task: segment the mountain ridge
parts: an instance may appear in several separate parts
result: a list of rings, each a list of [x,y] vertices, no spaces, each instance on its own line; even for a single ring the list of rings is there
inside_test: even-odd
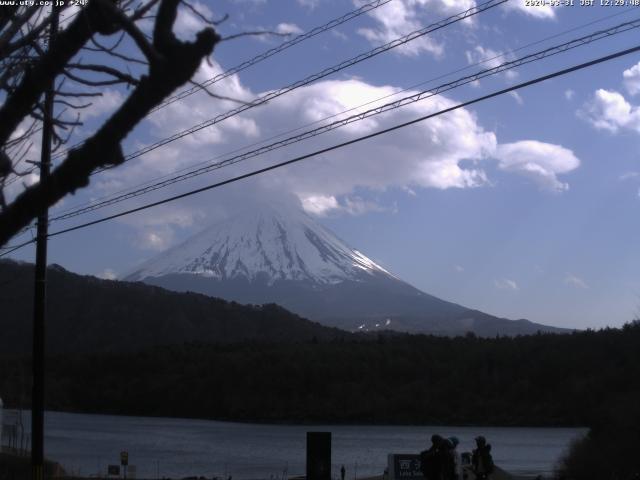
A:
[[[153,346],[199,342],[221,344],[244,342],[303,342],[351,337],[349,333],[306,320],[276,305],[242,305],[195,293],[181,293],[138,282],[121,282],[72,273],[53,263],[47,269],[47,320],[46,337],[47,353],[104,352],[133,351]],[[0,282],[3,286],[0,296],[0,352],[22,354],[31,351],[34,265],[0,259]]]
[[[128,281],[139,281],[177,291],[192,291],[241,303],[276,303],[297,314],[323,324],[351,331],[389,329],[401,332],[452,335],[470,332],[483,336],[531,334],[540,331],[560,333],[567,330],[531,322],[523,319],[516,321],[500,318],[435,297],[410,285],[340,239],[335,234],[303,212],[290,207],[261,206],[242,211],[229,219],[214,224],[176,246],[147,261],[122,278]]]

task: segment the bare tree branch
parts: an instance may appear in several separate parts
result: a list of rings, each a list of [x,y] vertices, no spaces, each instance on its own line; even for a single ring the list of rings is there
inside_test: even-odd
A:
[[[40,7],[36,5],[33,5],[23,11],[23,13],[16,18],[4,32],[0,36],[0,52],[3,52],[6,47],[14,36],[16,35],[35,13],[37,13]]]
[[[202,21],[206,24],[213,26],[218,26],[223,23],[229,18],[229,14],[225,14],[220,20],[213,20],[209,19],[197,9],[193,6],[186,0],[181,0],[181,3]]]
[[[86,50],[94,52],[101,52],[131,63],[136,63],[142,65],[148,66],[148,62],[143,60],[128,56],[116,51],[112,50],[112,47],[107,47],[100,44],[95,38],[91,38],[92,43],[98,47],[96,48],[89,47],[85,45],[82,50]]]
[[[67,106],[76,110],[86,109],[92,105],[92,103],[80,104],[74,104],[70,102],[68,102],[64,100],[57,99],[53,101],[55,104],[59,104]]]
[[[120,143],[143,118],[177,88],[190,80],[204,58],[209,56],[221,37],[211,28],[205,28],[198,33],[194,42],[184,42],[177,39],[172,32],[180,0],[161,0],[153,34],[153,54],[149,58],[150,62],[148,74],[141,77],[138,84],[126,100],[99,129],[96,133],[75,149],[71,150],[47,180],[28,187],[9,205],[0,214],[0,246],[4,244],[46,208],[54,204],[65,196],[88,184],[91,172],[95,169],[122,163],[124,159]],[[83,45],[77,39],[88,41],[90,37],[89,29],[73,22],[65,32],[69,43],[72,37],[76,42],[64,46],[63,52],[50,52],[49,62],[41,70],[51,78],[52,72],[60,72],[69,64],[72,49],[75,55]],[[101,12],[107,15],[107,27],[114,28],[109,22],[113,20],[128,33],[130,19],[123,14],[114,15],[114,5],[107,0],[92,0],[108,4]],[[6,103],[0,111],[0,117],[14,122],[14,128],[0,128],[0,145],[15,128],[15,118],[24,111],[24,116],[30,112],[27,107],[6,110]],[[87,8],[86,21],[91,23],[93,14]],[[26,94],[31,94],[30,90],[21,85]],[[37,104],[37,96],[29,105]],[[37,88],[33,79],[30,88]]]
[[[41,22],[20,39],[10,44],[4,44],[4,46],[0,40],[0,56],[4,56],[28,45],[39,37],[50,24],[53,17],[53,12],[46,19]]]
[[[23,118],[27,116],[39,97],[46,87],[63,69],[66,65],[95,32],[107,34],[114,33],[114,19],[110,9],[104,6],[116,0],[90,0],[82,15],[78,16],[68,27],[57,35],[55,48],[42,55],[37,64],[27,70],[20,84],[0,109],[0,145],[4,144]]]
[[[128,83],[135,86],[139,83],[139,80],[114,68],[105,65],[91,64],[79,64],[73,63],[69,64],[69,68],[74,69],[90,71],[108,74],[121,81],[118,83]]]
[[[220,41],[226,41],[233,40],[244,37],[249,36],[261,36],[268,35],[284,37],[288,37],[292,34],[288,33],[284,33],[271,31],[250,31],[248,32],[244,32],[223,37],[222,37]]]
[[[248,105],[252,102],[246,102],[242,100],[230,97],[217,94],[211,91],[204,85],[193,80],[191,80],[188,82],[199,88],[212,98],[223,100],[232,101],[232,102],[244,105]]]
[[[113,4],[107,2],[107,5],[111,13],[116,17],[118,22],[121,26],[132,38],[141,51],[150,62],[159,60],[158,54],[153,45],[150,44],[145,35],[135,24],[135,23]]]
[[[152,0],[143,5],[138,9],[134,11],[130,18],[134,22],[140,19],[144,18],[147,12],[149,12],[154,6],[158,4],[160,0]]]
[[[124,83],[132,85],[136,85],[140,82],[133,78],[127,79],[117,78],[109,80],[92,80],[81,77],[76,75],[72,73],[67,69],[62,72],[69,78],[80,84],[88,86],[106,86],[120,84]]]

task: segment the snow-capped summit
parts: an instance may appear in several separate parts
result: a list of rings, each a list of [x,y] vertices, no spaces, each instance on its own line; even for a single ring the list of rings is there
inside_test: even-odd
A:
[[[479,335],[520,334],[554,329],[523,320],[515,321],[502,319],[443,300],[421,291],[396,277],[360,252],[351,247],[302,211],[282,204],[262,204],[237,213],[227,220],[212,225],[193,237],[148,261],[126,276],[124,280],[141,281],[177,291],[192,291],[242,303],[256,304],[277,303],[293,312],[326,325],[354,331],[380,330],[384,329],[422,333],[459,334],[470,331]]]
[[[261,205],[241,212],[225,221],[213,224],[205,230],[147,262],[135,271],[125,276],[126,280],[141,280],[151,277],[160,277],[171,274],[187,274],[223,280],[243,278],[250,281],[260,278],[271,284],[279,280],[308,281],[320,284],[333,284],[348,280],[357,280],[362,273],[390,275],[386,270],[361,253],[349,246],[302,211],[282,205]]]

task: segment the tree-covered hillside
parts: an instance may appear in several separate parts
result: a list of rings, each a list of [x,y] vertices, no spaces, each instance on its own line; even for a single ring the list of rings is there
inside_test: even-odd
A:
[[[47,362],[47,403],[49,409],[124,414],[172,416],[255,421],[523,425],[593,425],[607,407],[640,400],[640,324],[631,324],[624,328],[559,335],[548,334],[513,338],[480,339],[473,336],[450,338],[426,336],[379,336],[377,341],[350,340],[297,343],[248,343],[233,345],[186,344],[181,346],[159,347],[136,353],[67,355],[54,357]],[[5,357],[0,365],[0,390],[8,404],[15,405],[24,389],[28,361]]]
[[[47,353],[131,351],[156,345],[178,344],[196,341],[214,343],[235,342],[249,340],[274,341],[306,341],[315,338],[326,340],[350,335],[345,332],[308,321],[276,305],[247,306],[192,293],[177,293],[139,283],[111,281],[71,273],[58,266],[48,268],[46,340]],[[23,354],[31,352],[33,288],[33,265],[0,260],[0,352]]]

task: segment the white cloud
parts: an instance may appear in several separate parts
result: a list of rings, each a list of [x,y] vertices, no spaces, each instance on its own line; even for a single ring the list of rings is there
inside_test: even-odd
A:
[[[495,148],[496,141],[493,133],[484,131],[470,112],[461,109],[408,128],[364,142],[358,145],[332,152],[321,159],[306,162],[304,167],[291,167],[276,175],[264,177],[279,189],[295,192],[300,198],[313,198],[316,204],[318,197],[336,197],[351,194],[357,186],[377,190],[409,187],[462,188],[482,185],[487,182],[485,173],[473,163],[466,169],[459,164],[465,160],[479,160],[489,157]],[[298,125],[317,120],[335,114],[369,100],[393,93],[392,87],[375,87],[358,80],[322,82],[289,95],[285,101],[274,104],[268,118],[295,119]],[[320,146],[335,143],[388,126],[453,105],[452,101],[441,96],[424,103],[414,104],[379,117],[352,124],[332,133],[330,141],[315,143]],[[303,152],[314,149],[308,143]],[[265,109],[257,115],[268,113]]]
[[[494,132],[485,130],[471,111],[462,108],[423,122],[343,148],[333,150],[290,166],[256,177],[249,188],[292,194],[300,200],[307,211],[320,215],[336,212],[351,214],[382,210],[393,211],[394,207],[374,203],[367,193],[396,189],[413,192],[423,188],[471,188],[490,184],[483,166],[493,158],[498,158],[500,167],[507,171],[526,176],[557,189],[565,188],[554,175],[574,169],[579,163],[570,151],[558,146],[532,141],[499,146]],[[401,90],[392,86],[375,86],[358,79],[321,81],[293,91],[264,105],[249,110],[127,163],[116,171],[103,173],[92,195],[102,195],[214,158],[229,158],[229,152],[246,151],[258,138],[268,139],[294,129],[298,132],[310,129],[307,125],[337,114],[332,120],[344,117],[343,111],[355,108],[350,115],[363,110],[359,105],[375,100],[367,108],[372,108],[390,100],[376,100]],[[330,132],[234,165],[157,192],[155,198],[161,198],[330,146],[450,107],[457,103],[444,96],[437,96]],[[238,105],[196,93],[149,116],[148,143],[214,117]],[[129,224],[141,233],[135,242],[143,248],[158,248],[173,241],[172,232],[210,221],[212,203],[203,203],[202,196],[195,196],[178,204],[197,212],[202,218],[182,218],[179,212],[149,210],[156,222],[137,223],[135,214]],[[231,76],[213,86],[215,93],[248,101],[261,95],[243,86],[237,76]],[[220,66],[203,63],[196,77],[201,81],[221,71]],[[237,185],[246,189],[248,184],[244,181]],[[145,195],[137,202],[148,201]],[[572,159],[575,165],[566,165]]]
[[[138,234],[135,244],[137,247],[143,250],[149,250],[159,252],[167,249],[173,244],[174,234],[170,228],[164,227],[154,229],[145,229]]]
[[[300,27],[295,24],[291,23],[282,23],[278,24],[275,30],[277,33],[284,34],[296,34],[296,35],[300,34],[304,32]]]
[[[335,28],[331,30],[331,34],[335,37],[341,40],[345,41],[349,40],[349,38],[346,34],[339,30]]]
[[[565,89],[564,95],[567,100],[570,101],[572,100],[575,94],[575,91],[571,89],[567,89],[566,91]]]
[[[591,123],[595,128],[609,131],[616,134],[620,129],[629,129],[640,133],[640,108],[629,103],[619,92],[602,89],[598,89],[591,100],[585,104],[579,115]]]
[[[102,90],[102,96],[93,98],[90,100],[91,106],[80,111],[81,117],[83,121],[91,118],[98,117],[107,114],[109,115],[114,112],[124,102],[126,97],[119,90],[110,89]]]
[[[357,32],[376,45],[387,43],[440,19],[433,15],[448,15],[464,11],[476,5],[474,0],[397,0],[378,7],[367,14],[377,22],[378,26],[374,28],[361,28]],[[444,54],[444,45],[428,35],[425,35],[395,49],[396,53],[409,56],[416,56],[424,53],[428,53],[438,57]],[[353,0],[357,6],[361,6],[364,2],[360,0]],[[471,24],[471,18],[465,22]]]
[[[623,72],[624,85],[631,96],[640,93],[640,61],[637,64]]]
[[[203,218],[204,214],[201,209],[186,208],[176,204],[167,204],[147,212],[143,215],[136,215],[128,217],[123,217],[122,222],[147,227],[155,227],[168,225],[172,225],[183,228],[190,227],[197,223],[199,219]]]
[[[200,206],[177,204],[167,204],[134,215],[122,217],[117,221],[133,228],[135,233],[130,242],[138,248],[143,250],[160,251],[164,250],[173,244],[178,230],[187,230],[200,225],[202,218],[215,218],[216,208],[212,208],[207,212]]]
[[[634,171],[630,171],[620,175],[619,178],[620,181],[623,181],[636,178],[640,176],[640,172]]]
[[[297,0],[297,3],[302,6],[311,10],[315,9],[319,4],[321,0]]]
[[[201,130],[151,152],[127,164],[125,175],[127,180],[138,179],[145,179],[152,175],[164,175],[196,162],[211,159],[256,138],[260,134],[260,130],[255,120],[247,115],[236,115],[218,124]],[[181,101],[175,102],[151,115],[147,119],[151,126],[150,131],[153,138],[162,138],[170,136],[177,132],[215,117],[239,106],[236,102],[211,98],[203,92],[198,92]],[[226,78],[207,88],[213,93],[247,102],[255,98],[255,94],[241,85],[238,77],[234,75]],[[204,61],[193,79],[201,83],[213,77],[222,71],[221,67],[213,61],[209,63]],[[102,180],[109,181],[114,178],[123,179],[122,169],[112,175],[101,175]],[[136,150],[146,145],[137,143],[131,150]]]
[[[13,158],[17,155],[25,155],[15,169],[20,173],[26,173],[33,166],[28,162],[39,162],[42,142],[41,122],[37,121],[32,126],[32,119],[27,117],[21,121],[17,128],[10,135],[10,140],[15,140],[26,135],[26,138],[21,142],[21,146],[14,149],[9,149],[8,154]],[[30,174],[17,178],[11,175],[7,179],[11,182],[3,188],[3,193],[8,204],[15,199],[15,197],[24,191],[25,187],[31,186],[39,181],[39,170],[35,169]]]
[[[325,216],[330,213],[343,213],[355,216],[370,212],[396,212],[397,206],[386,207],[372,201],[364,199],[358,196],[343,196],[340,200],[335,196],[311,195],[301,199],[302,207],[307,212],[317,216]]]
[[[582,289],[587,289],[589,288],[585,281],[579,277],[571,273],[567,273],[564,279],[564,283],[569,286]]]
[[[197,33],[204,28],[210,26],[205,22],[189,8],[182,6],[178,9],[178,13],[173,30],[177,37],[183,40],[194,40]],[[198,1],[191,2],[192,7],[205,18],[212,20],[214,19],[214,14],[208,6]]]
[[[465,54],[467,61],[470,65],[482,63],[485,68],[494,68],[505,62],[505,56],[489,48],[482,47],[481,45],[477,45],[471,50],[467,50]]]
[[[318,216],[323,216],[331,211],[339,208],[339,204],[337,199],[335,196],[309,195],[302,200],[302,205],[305,211]]]
[[[361,215],[370,212],[388,212],[397,213],[397,206],[386,207],[376,202],[364,199],[357,196],[346,196],[343,201],[342,208],[343,211],[351,215]]]
[[[570,172],[577,168],[581,163],[572,151],[561,146],[532,140],[526,140],[512,143],[498,145],[495,155],[499,162],[499,166],[502,170],[520,174],[531,178],[544,188],[556,191],[568,190],[568,184],[559,181],[556,175]]]
[[[531,6],[527,0],[513,0],[504,4],[506,9],[524,14],[537,19],[546,20],[552,20],[557,17],[553,6],[541,4],[542,5]]]
[[[509,92],[509,94],[515,100],[518,105],[523,105],[524,103],[524,102],[521,96],[515,91]]]
[[[493,69],[514,58],[513,55],[502,54],[489,48],[486,48],[480,45],[476,45],[472,50],[466,50],[465,55],[468,63],[471,65],[481,64],[483,69]],[[508,70],[500,74],[505,80],[512,80],[518,77],[518,73],[513,70]],[[510,95],[517,99],[521,98],[517,92],[510,92]],[[480,82],[476,80],[473,82],[473,86],[479,86]]]
[[[505,279],[494,280],[494,284],[497,289],[515,291],[519,290],[519,288],[517,284],[514,280],[503,278]]]
[[[464,271],[464,267],[463,267],[459,265],[455,265],[454,268],[455,271],[459,273],[463,272]]]
[[[402,189],[404,191],[410,196],[413,197],[417,196],[417,193],[411,188],[407,186],[403,186]]]
[[[381,190],[392,188],[414,189],[432,187],[441,189],[474,187],[486,184],[488,180],[479,162],[492,156],[497,144],[494,133],[483,130],[473,114],[466,109],[460,109],[408,128],[345,148],[260,177],[258,182],[274,190],[294,193],[303,201],[307,210],[320,214],[332,209],[354,212],[386,207],[364,204],[353,197],[355,189]],[[150,153],[125,165],[113,176],[108,173],[101,176],[105,186],[123,188],[122,181],[132,183],[228,152],[253,141],[258,134],[263,139],[311,123],[397,91],[395,87],[369,85],[359,79],[323,81],[294,91],[268,103]],[[233,172],[244,171],[334,144],[449,107],[456,104],[442,95],[367,120],[356,122],[326,134],[226,169],[220,175],[228,176]],[[211,118],[229,108],[228,103],[210,99],[200,93],[164,108],[150,117],[154,136],[161,137]],[[213,86],[219,94],[249,99],[258,96],[243,87],[234,75]],[[218,67],[201,66],[201,77],[220,71]],[[367,108],[384,103],[379,100]],[[113,186],[110,180],[118,180]]]

